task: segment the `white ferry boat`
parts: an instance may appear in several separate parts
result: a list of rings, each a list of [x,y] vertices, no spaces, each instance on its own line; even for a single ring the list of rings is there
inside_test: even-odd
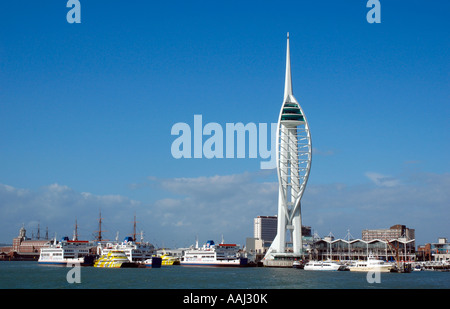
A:
[[[304,265],[304,270],[310,270],[329,271],[337,271],[343,269],[343,265],[340,264],[332,261],[310,261]]]
[[[82,266],[92,266],[94,262],[94,255],[92,255],[91,249],[95,248],[95,244],[89,241],[71,240],[67,237],[63,237],[59,242],[55,239],[50,242],[46,247],[42,247],[40,251],[40,255],[38,260],[38,264],[57,265],[66,266],[75,263],[79,264]]]
[[[105,255],[111,251],[115,251],[119,250],[124,252],[130,262],[142,262],[148,259],[151,259],[154,254],[156,253],[153,245],[149,243],[133,241],[133,237],[125,237],[123,242],[102,242],[98,243],[97,250],[97,255]]]
[[[240,257],[239,251],[239,247],[235,244],[223,244],[215,245],[214,241],[210,240],[200,248],[196,247],[194,248],[186,250],[180,261],[180,265],[185,266],[202,266],[225,267],[238,267],[247,266],[247,258]]]
[[[351,265],[349,266],[349,270],[352,271],[368,272],[369,271],[390,272],[393,268],[394,266],[379,259],[378,259],[372,255],[369,255],[366,261],[357,261]]]

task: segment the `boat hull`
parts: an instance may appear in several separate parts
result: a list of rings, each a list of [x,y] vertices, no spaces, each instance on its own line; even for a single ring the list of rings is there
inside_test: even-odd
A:
[[[305,270],[312,271],[336,271],[341,270],[343,265],[330,261],[311,261],[307,263],[306,263],[303,269]]]
[[[187,266],[208,267],[245,267],[249,264],[246,258],[240,258],[242,259],[223,261],[210,261],[212,262],[204,261],[181,261],[180,264],[182,266]]]
[[[162,262],[162,258],[158,257],[152,257],[152,258],[145,261],[144,264],[146,268],[161,268]]]
[[[48,261],[50,262],[42,261],[37,263],[39,264],[38,265],[57,266],[69,267],[78,266],[93,266],[93,264],[91,263],[86,263],[74,261],[64,262],[56,262]]]
[[[59,266],[64,266],[73,267],[74,265],[85,266],[93,266],[95,257],[92,255],[90,255],[85,257],[73,259],[69,258],[70,259],[63,259],[59,260],[53,259],[44,259],[40,258],[38,261],[38,265]]]
[[[302,269],[312,271],[338,271],[340,268],[340,266],[334,267],[308,267],[306,266]]]
[[[394,268],[390,266],[378,267],[354,267],[350,266],[349,269],[350,271],[357,272],[373,272],[371,271],[378,272],[391,272],[391,269]]]

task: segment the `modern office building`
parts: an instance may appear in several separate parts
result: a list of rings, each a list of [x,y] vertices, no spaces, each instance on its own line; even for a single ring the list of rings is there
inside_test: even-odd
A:
[[[254,218],[254,238],[262,240],[266,242],[272,242],[276,236],[277,232],[277,217],[275,216],[259,216],[256,218]]]
[[[246,238],[246,251],[251,259],[258,262],[262,259],[272,243],[277,234],[277,216],[259,216],[254,219],[254,233],[253,237]],[[303,246],[309,248],[313,241],[311,233],[311,226],[302,226],[302,240]],[[292,252],[292,242],[287,241],[286,246],[286,252]]]
[[[415,240],[415,229],[408,228],[404,225],[398,225],[391,226],[391,227],[387,229],[367,229],[362,231],[362,241],[382,240],[384,241],[387,240],[405,238],[406,241]],[[415,246],[415,244],[413,241],[412,245]]]

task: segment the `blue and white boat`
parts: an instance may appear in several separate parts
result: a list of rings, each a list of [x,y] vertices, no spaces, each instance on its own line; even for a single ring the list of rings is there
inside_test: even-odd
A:
[[[214,241],[210,240],[200,248],[196,245],[196,246],[185,251],[181,259],[180,264],[182,266],[201,266],[224,267],[238,267],[247,266],[247,258],[241,257],[239,251],[239,247],[235,244],[221,244],[215,245]]]
[[[71,240],[67,237],[63,237],[59,242],[55,239],[49,242],[46,246],[41,248],[38,264],[45,265],[53,265],[70,266],[74,265],[87,266],[92,266],[94,262],[94,256],[92,253],[93,248],[95,248],[95,244],[93,242],[80,240]]]

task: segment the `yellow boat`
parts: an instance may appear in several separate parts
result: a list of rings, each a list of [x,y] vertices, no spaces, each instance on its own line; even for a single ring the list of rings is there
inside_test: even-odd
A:
[[[179,265],[180,263],[179,259],[168,254],[164,254],[160,256],[162,260],[161,266],[166,266]]]
[[[115,250],[111,250],[113,251],[109,251],[106,255],[99,256],[101,257],[94,263],[94,267],[111,268],[137,267],[138,267],[138,264],[130,262],[127,257],[124,251]]]

